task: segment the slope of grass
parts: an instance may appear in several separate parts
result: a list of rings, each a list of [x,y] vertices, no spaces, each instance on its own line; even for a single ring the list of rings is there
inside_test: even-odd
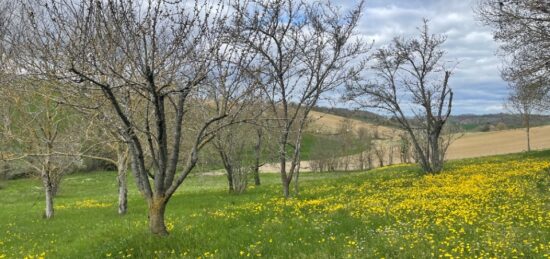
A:
[[[328,149],[330,153],[338,154],[340,152],[339,148],[340,146],[338,142],[334,139],[324,135],[309,133],[304,133],[302,140],[301,147],[301,151],[300,156],[302,160],[310,160],[315,158],[315,150],[316,146],[320,146],[321,145],[327,149]],[[350,153],[345,155],[351,155]]]
[[[252,188],[241,196],[226,194],[224,176],[194,176],[188,179],[168,205],[167,224],[171,234],[167,239],[150,236],[147,229],[146,206],[133,187],[130,192],[129,213],[125,216],[116,215],[116,184],[114,172],[70,175],[65,179],[60,195],[56,200],[56,216],[52,221],[40,218],[43,202],[38,181],[26,179],[7,182],[5,188],[0,190],[0,258],[127,258],[131,257],[146,258],[226,258],[249,257],[290,258],[441,257],[548,257],[550,253],[550,181],[548,173],[550,151],[451,162],[442,174],[434,176],[422,176],[416,167],[411,165],[392,166],[365,172],[321,174],[303,174],[301,185],[302,191],[299,197],[286,200],[281,198],[277,174],[262,174],[264,186]]]

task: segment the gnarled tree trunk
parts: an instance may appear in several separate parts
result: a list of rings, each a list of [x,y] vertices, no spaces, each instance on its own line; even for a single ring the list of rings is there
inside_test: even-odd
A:
[[[150,231],[154,234],[161,236],[168,236],[168,231],[165,224],[164,217],[167,201],[167,200],[163,198],[156,197],[148,201],[149,215],[149,223]]]

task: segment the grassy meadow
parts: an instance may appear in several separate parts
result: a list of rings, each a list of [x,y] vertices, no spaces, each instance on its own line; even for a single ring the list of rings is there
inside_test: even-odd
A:
[[[123,217],[116,214],[116,181],[114,172],[103,172],[70,175],[65,178],[55,204],[56,214],[53,220],[42,220],[43,196],[38,180],[25,179],[6,182],[0,192],[0,258],[228,258],[251,257],[286,258],[385,258],[435,257],[444,258],[479,257],[513,258],[517,257],[548,258],[550,254],[550,151],[454,161],[449,163],[443,174],[423,177],[415,165],[396,165],[364,172],[342,173],[303,173],[301,179],[301,191],[298,197],[286,200],[282,198],[278,174],[262,174],[263,185],[256,187],[250,186],[246,193],[239,195],[227,194],[225,176],[206,176],[196,175],[188,179],[169,203],[167,211],[167,225],[171,234],[165,238],[150,236],[147,226],[146,205],[135,189],[132,180],[129,198],[129,213]]]

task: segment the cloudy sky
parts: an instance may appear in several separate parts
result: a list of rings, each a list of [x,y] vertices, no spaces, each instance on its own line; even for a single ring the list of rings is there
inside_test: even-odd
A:
[[[396,35],[413,35],[417,32],[417,28],[422,22],[423,17],[429,19],[432,33],[444,33],[448,36],[445,46],[448,59],[458,61],[458,66],[451,81],[455,95],[453,114],[481,114],[505,112],[502,104],[507,94],[506,83],[500,77],[499,68],[501,63],[496,54],[497,44],[493,41],[491,31],[475,19],[473,11],[476,0],[367,0],[367,7],[362,19],[359,31],[370,40],[374,40],[376,47],[386,44]],[[354,0],[346,0],[344,4],[353,4]]]

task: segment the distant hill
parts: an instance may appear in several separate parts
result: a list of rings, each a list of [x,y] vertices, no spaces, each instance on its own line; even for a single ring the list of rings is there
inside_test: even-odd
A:
[[[474,114],[452,115],[449,120],[452,123],[457,124],[467,132],[482,132],[520,128],[524,127],[521,116],[516,114],[499,113],[497,114],[475,115]],[[398,127],[397,123],[387,116],[380,115],[373,112],[343,108],[316,107],[312,110],[322,113],[330,114],[342,117],[356,119],[370,124],[389,127]],[[531,127],[550,125],[550,115],[532,115],[531,122]]]
[[[451,116],[450,121],[453,123],[459,124],[464,130],[474,132],[484,132],[489,131],[520,128],[524,127],[522,119],[520,115],[514,114],[499,113],[499,114],[474,115],[468,114]],[[533,127],[537,126],[550,125],[550,115],[532,115],[530,124]]]
[[[366,111],[360,110],[353,110],[345,108],[316,107],[312,110],[322,113],[330,114],[342,117],[349,118],[362,121],[371,124],[382,126],[393,127],[397,126],[396,122],[386,116],[380,115],[373,112]]]

